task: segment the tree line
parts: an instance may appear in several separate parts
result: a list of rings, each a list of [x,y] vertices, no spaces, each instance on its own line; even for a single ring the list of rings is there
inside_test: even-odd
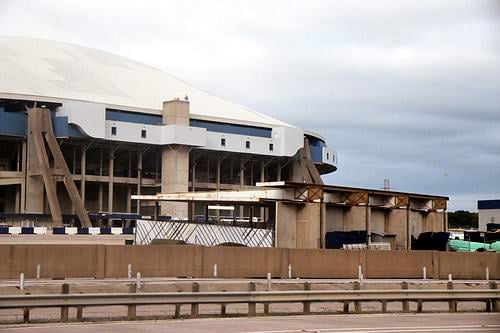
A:
[[[468,229],[473,228],[478,229],[478,213],[461,210],[457,211],[448,213],[448,224],[449,228],[459,228]]]

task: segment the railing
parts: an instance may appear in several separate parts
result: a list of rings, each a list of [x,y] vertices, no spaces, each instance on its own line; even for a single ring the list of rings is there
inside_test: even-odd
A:
[[[499,311],[500,290],[496,289],[468,290],[326,290],[310,290],[310,285],[306,283],[303,291],[255,291],[255,283],[250,282],[248,286],[249,291],[223,292],[199,292],[199,284],[193,283],[193,292],[170,292],[136,293],[136,284],[130,285],[130,293],[105,293],[69,294],[69,285],[63,284],[62,294],[24,295],[0,295],[0,309],[15,308],[24,308],[24,321],[28,323],[30,308],[42,308],[61,307],[61,322],[68,321],[68,307],[77,307],[77,320],[81,321],[83,317],[83,308],[91,306],[110,306],[123,305],[128,306],[127,320],[136,320],[136,305],[175,305],[175,318],[180,317],[180,306],[184,304],[191,304],[191,318],[197,318],[199,304],[221,304],[221,316],[226,315],[226,304],[248,304],[248,316],[256,316],[256,303],[264,303],[264,314],[269,314],[269,304],[278,303],[303,303],[303,314],[309,314],[311,302],[340,302],[344,304],[344,312],[349,314],[349,304],[354,302],[354,314],[362,311],[361,302],[380,302],[382,306],[382,313],[387,312],[387,302],[402,302],[402,312],[410,312],[409,302],[417,302],[417,312],[422,312],[423,302],[449,302],[449,312],[457,312],[457,302],[481,301],[486,303],[486,311]]]

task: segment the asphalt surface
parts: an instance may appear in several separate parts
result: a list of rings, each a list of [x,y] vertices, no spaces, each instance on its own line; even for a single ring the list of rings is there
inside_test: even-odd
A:
[[[146,332],[150,333],[163,332],[169,332],[184,333],[190,332],[261,333],[314,333],[356,333],[437,332],[500,332],[500,313],[461,313],[457,314],[384,314],[300,316],[247,318],[229,318],[159,321],[70,324],[56,324],[0,327],[0,332],[24,333],[81,333],[100,332],[113,333]]]

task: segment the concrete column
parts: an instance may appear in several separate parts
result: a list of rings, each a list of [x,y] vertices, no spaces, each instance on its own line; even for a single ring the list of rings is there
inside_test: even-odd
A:
[[[82,147],[81,158],[81,177],[80,190],[80,194],[82,201],[85,206],[85,200],[86,180],[86,150],[87,152],[86,146]]]
[[[445,208],[443,211],[443,229],[442,227],[443,232],[447,232],[448,230],[448,226],[447,213]]]
[[[101,183],[99,183],[98,188],[98,208],[101,213],[103,210],[103,184]]]
[[[219,191],[220,189],[220,170],[221,162],[218,158],[217,162],[216,173],[216,190]]]
[[[127,205],[126,210],[127,208],[127,213],[131,213],[131,206],[132,204],[131,199],[132,191],[132,187],[131,185],[127,185]],[[129,152],[128,161],[128,174],[129,182],[132,177],[132,152]],[[128,226],[130,221],[128,219],[127,222],[127,226]]]
[[[26,189],[27,167],[26,168],[27,163],[26,153],[27,153],[26,141],[22,141],[22,152],[21,160],[22,158],[21,166],[22,176],[21,189],[20,208],[20,212],[25,214],[26,210]]]
[[[16,184],[15,193],[15,205],[14,209],[15,213],[19,213],[20,211],[20,194],[21,196],[20,190],[20,186],[17,186]]]
[[[188,192],[189,168],[189,147],[181,145],[168,145],[163,148],[162,155],[162,170],[161,189],[162,193]],[[163,125],[172,125],[189,126],[189,102],[182,100],[177,99],[163,102]],[[162,202],[161,207],[161,214],[179,218],[188,218],[188,207],[187,203],[177,202]]]
[[[405,231],[405,249],[407,250],[411,250],[410,228],[410,214],[411,210],[409,205],[406,209]]]
[[[139,195],[141,194],[142,176],[142,165],[143,153],[141,152],[139,152],[138,156],[138,160],[137,169],[138,167],[137,176],[138,181],[137,186],[137,194]],[[137,214],[140,214],[141,201],[139,200],[137,200]]]
[[[20,186],[16,186],[15,201],[15,205],[14,209],[15,213],[20,213],[21,209],[21,189],[22,185]],[[22,144],[18,142],[17,145],[18,150],[17,148],[16,166],[16,170],[17,172],[21,171],[22,145]]]
[[[159,154],[155,154],[155,184],[158,183],[159,177]]]
[[[366,223],[367,239],[367,245],[371,244],[371,208],[367,202],[365,215],[366,219]]]
[[[176,145],[165,147],[162,153],[162,184],[161,189],[162,193],[188,192],[189,152],[186,147]],[[180,218],[188,218],[188,210],[187,203],[179,202],[161,202],[161,214],[164,215]]]
[[[16,168],[16,171],[21,171],[21,167],[22,149],[22,145],[23,144],[19,143],[17,145],[18,150],[17,148]]]
[[[260,182],[265,182],[265,163],[263,160],[261,163],[261,169]]]
[[[131,213],[131,201],[132,189],[130,185],[127,185],[127,213]]]
[[[390,223],[390,216],[392,209],[388,209],[384,211],[384,233],[389,233]]]
[[[192,181],[191,192],[195,192],[196,188],[196,162],[197,161],[193,160],[192,167]],[[191,206],[190,209],[190,219],[193,220],[194,220],[195,214],[195,202],[191,202],[190,205]]]
[[[114,158],[115,158],[113,150],[110,151],[109,160],[109,165],[108,169],[109,173],[108,182],[108,212],[113,212],[113,202],[114,192],[113,194],[114,186]]]
[[[261,163],[261,164],[260,182],[265,182],[265,168],[266,164],[263,160]],[[267,220],[266,215],[266,208],[264,207],[260,207],[260,217],[264,222]]]
[[[216,191],[219,191],[220,189],[221,178],[220,174],[221,164],[221,160],[217,159],[216,170]],[[218,221],[220,217],[220,211],[218,210],[216,210],[215,215],[217,219]]]
[[[320,219],[321,217],[320,224],[320,238],[319,245],[320,243],[320,248],[325,249],[326,247],[326,240],[325,242],[326,234],[326,204],[323,202],[321,202],[320,209]]]
[[[252,161],[251,166],[252,164],[251,168],[250,181],[250,185],[253,186],[255,185],[254,180],[254,164]]]
[[[41,175],[41,171],[39,167],[38,168],[37,155],[35,149],[34,139],[32,135],[28,135],[27,150],[27,159],[26,182],[26,187],[25,191],[26,195],[26,212],[33,213],[44,213],[44,190],[43,179]]]
[[[245,185],[245,163],[242,159],[240,162],[240,188],[242,191]],[[239,216],[241,220],[244,216],[244,206],[241,205],[239,208]]]
[[[278,162],[277,165],[277,179],[275,180],[280,181],[281,181],[282,176],[281,163],[282,162]]]

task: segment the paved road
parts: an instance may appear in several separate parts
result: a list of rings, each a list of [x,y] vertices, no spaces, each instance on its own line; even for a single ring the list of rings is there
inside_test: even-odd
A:
[[[333,315],[251,318],[238,318],[183,320],[164,321],[103,323],[95,324],[88,323],[80,324],[35,325],[0,328],[1,333],[11,332],[16,333],[89,333],[93,332],[120,333],[144,332],[153,333],[159,332],[166,333],[170,332],[181,333],[211,332],[244,333],[314,333],[384,333],[409,332],[413,333],[430,332],[500,332],[500,314],[459,313],[461,314],[423,314],[397,315],[393,314],[375,315],[371,314],[361,315]]]

